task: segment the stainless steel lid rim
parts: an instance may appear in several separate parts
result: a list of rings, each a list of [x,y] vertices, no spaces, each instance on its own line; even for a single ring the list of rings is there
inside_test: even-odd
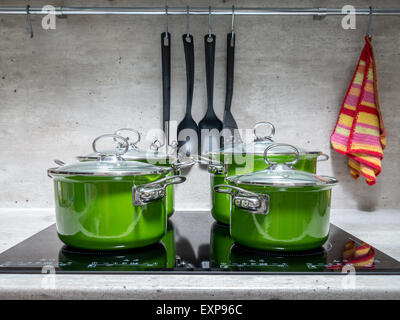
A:
[[[272,183],[244,182],[239,180],[231,181],[231,178],[236,178],[239,176],[231,176],[226,178],[229,182],[235,185],[240,186],[250,186],[271,187],[277,187],[288,188],[295,189],[293,188],[314,187],[328,187],[333,186],[338,183],[337,179],[333,178],[333,180],[328,183],[324,182],[320,184],[316,184],[312,182],[299,184],[291,183]],[[319,176],[322,178],[327,178],[332,179],[332,177],[326,176]]]
[[[78,172],[58,170],[56,169],[60,169],[57,166],[56,168],[52,168],[48,169],[48,174],[51,176],[90,176],[97,177],[95,176],[103,177],[105,176],[110,177],[133,176],[157,175],[172,171],[172,168],[167,167],[166,166],[164,170],[144,171],[140,171],[136,172],[132,171],[120,172],[112,172],[108,171],[102,172],[101,171],[95,172]]]

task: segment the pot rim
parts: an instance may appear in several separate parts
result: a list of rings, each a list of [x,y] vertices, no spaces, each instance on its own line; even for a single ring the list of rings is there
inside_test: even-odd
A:
[[[99,171],[95,172],[81,172],[67,171],[59,170],[59,167],[54,167],[47,170],[49,177],[58,176],[81,176],[106,177],[110,177],[133,176],[157,175],[159,175],[164,173],[168,173],[172,171],[172,167],[159,167],[159,169],[151,171],[123,171],[117,172],[119,171],[113,172],[107,171],[103,172]]]
[[[320,188],[337,185],[338,181],[336,178],[330,176],[320,175],[319,178],[323,178],[321,180],[321,184],[315,183],[317,182],[294,183],[282,182],[283,183],[277,182],[256,182],[252,181],[246,182],[239,180],[232,181],[232,179],[238,177],[236,176],[230,176],[225,179],[229,181],[229,182],[235,185],[246,186],[254,186],[277,187],[299,188],[304,187],[315,187]],[[324,179],[330,180],[328,181],[324,181]]]

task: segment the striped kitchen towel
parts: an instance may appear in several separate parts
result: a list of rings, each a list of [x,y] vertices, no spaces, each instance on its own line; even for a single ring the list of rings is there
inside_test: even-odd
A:
[[[383,150],[386,145],[386,133],[383,122],[378,99],[376,71],[374,54],[370,38],[366,35],[365,40],[365,45],[360,57],[357,68],[343,102],[335,128],[331,136],[331,143],[334,150],[349,157],[349,164],[351,176],[356,179],[361,175],[365,177],[367,184],[372,185],[376,183],[376,177],[381,171],[381,162],[383,158]]]

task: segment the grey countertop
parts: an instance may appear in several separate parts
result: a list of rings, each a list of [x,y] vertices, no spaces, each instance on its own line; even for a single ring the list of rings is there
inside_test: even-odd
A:
[[[348,276],[342,275],[182,275],[73,275],[66,274],[45,275],[0,274],[0,299],[19,299],[23,298],[36,299],[350,299],[400,299],[400,276],[366,275],[357,275],[351,281]],[[383,210],[372,212],[363,212],[355,210],[332,210],[332,222],[384,252],[400,260],[400,210]],[[0,253],[55,222],[54,209],[0,209]]]

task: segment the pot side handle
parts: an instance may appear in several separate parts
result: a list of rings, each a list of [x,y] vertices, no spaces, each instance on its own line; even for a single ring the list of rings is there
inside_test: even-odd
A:
[[[227,185],[214,185],[214,191],[220,193],[227,194],[231,195],[232,199],[232,205],[233,205],[240,209],[245,210],[251,213],[261,214],[266,215],[269,213],[269,206],[270,198],[268,194],[260,194],[249,191],[238,187]]]
[[[166,188],[168,185],[177,184],[183,183],[187,179],[183,176],[175,175],[174,176],[163,178],[148,184],[140,185],[134,185],[132,188],[132,202],[133,206],[141,206],[163,198],[166,194]]]

